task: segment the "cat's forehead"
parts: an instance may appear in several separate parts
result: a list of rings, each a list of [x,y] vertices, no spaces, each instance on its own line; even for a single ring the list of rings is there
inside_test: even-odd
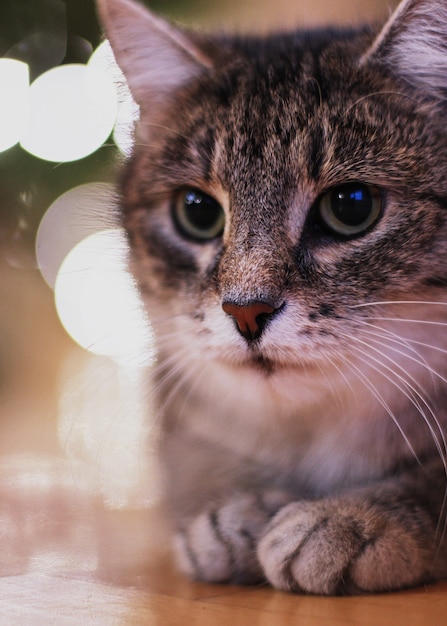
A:
[[[202,157],[204,170],[212,163],[212,173],[220,179],[224,186],[241,184],[259,177],[266,183],[270,178],[270,187],[284,183],[288,176],[296,177],[296,168],[310,165],[314,177],[318,168],[323,136],[336,112],[327,92],[326,77],[321,75],[318,64],[323,51],[314,51],[305,47],[303,42],[268,39],[260,41],[235,41],[227,51],[221,64],[210,73],[189,87],[187,99],[183,106],[184,115],[178,115],[178,102],[175,103],[173,121],[181,139],[174,155],[182,155],[182,148],[190,150],[190,157]],[[339,110],[344,106],[339,97],[335,97]],[[170,150],[169,159],[174,154]]]
[[[227,164],[229,173],[249,159],[251,169],[258,163],[262,170],[283,168],[288,151],[293,150],[294,161],[312,162],[315,171],[317,157],[315,143],[321,145],[323,137],[346,115],[350,118],[361,116],[361,107],[349,108],[369,89],[374,91],[375,85],[362,85],[358,78],[352,54],[346,48],[345,35],[339,39],[326,35],[327,41],[323,44],[323,34],[317,33],[315,42],[310,35],[304,39],[290,37],[285,39],[274,37],[256,40],[235,40],[227,44],[222,60],[211,71],[188,87],[188,98],[183,104],[183,114],[179,115],[179,101],[175,102],[172,119],[181,135],[188,137],[190,142],[202,144],[202,148],[212,148],[221,158],[221,166]],[[357,37],[359,51],[365,47],[365,36]],[[204,128],[206,132],[207,147],[204,142]]]
[[[153,129],[148,141],[137,147],[137,158],[142,153],[141,168],[147,160],[152,173],[151,183],[154,190],[159,177],[162,185],[177,188],[192,186],[214,189],[208,185],[218,185],[242,203],[257,201],[255,196],[270,193],[270,202],[276,196],[284,202],[288,192],[311,198],[332,186],[352,179],[386,187],[434,185],[433,172],[440,178],[439,189],[446,183],[436,164],[437,156],[431,148],[435,118],[413,95],[409,97],[399,83],[380,68],[360,66],[359,59],[375,35],[371,32],[318,32],[278,37],[217,40],[218,55],[213,67],[176,93],[171,107],[166,107],[160,124],[153,124],[152,117],[142,118],[142,126]],[[447,144],[439,139],[437,151],[447,152]]]
[[[422,157],[432,159],[425,145],[429,118],[433,118],[432,111],[424,112],[424,106],[404,93],[401,85],[381,70],[373,67],[360,68],[359,59],[374,35],[367,31],[354,35],[348,32],[330,33],[324,31],[286,38],[269,37],[262,40],[234,40],[222,62],[211,74],[197,83],[188,104],[190,111],[188,134],[192,143],[202,140],[205,127],[217,174],[224,178],[224,184],[240,184],[248,178],[268,181],[274,186],[282,181],[287,186],[289,177],[311,186],[316,182],[322,187],[340,183],[347,178],[359,179],[386,185],[389,177],[404,181],[407,171],[414,180],[416,161]]]

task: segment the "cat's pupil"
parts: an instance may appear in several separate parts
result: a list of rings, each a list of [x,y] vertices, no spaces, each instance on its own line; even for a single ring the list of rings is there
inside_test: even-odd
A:
[[[370,213],[372,201],[371,195],[366,188],[359,187],[353,188],[341,188],[334,192],[332,199],[332,207],[334,215],[343,223],[350,226],[357,226],[363,223],[367,218]]]
[[[213,198],[207,194],[198,190],[190,189],[179,194],[175,204],[173,213],[175,222],[177,227],[183,235],[202,241],[210,240],[215,238],[222,234],[225,219],[223,210],[219,203]]]
[[[337,234],[347,236],[360,234],[367,230],[379,217],[381,209],[381,193],[377,188],[360,183],[347,183],[333,188],[322,197],[319,208],[322,220],[327,227]]]

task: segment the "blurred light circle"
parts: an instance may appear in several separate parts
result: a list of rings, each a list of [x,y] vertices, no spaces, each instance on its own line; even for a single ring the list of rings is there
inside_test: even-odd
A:
[[[111,229],[90,235],[77,245],[67,256],[61,266],[55,283],[55,301],[58,314],[62,324],[70,336],[81,346],[87,350],[96,354],[106,355],[123,364],[135,366],[144,366],[152,361],[153,354],[150,328],[145,316],[136,287],[127,269],[127,258],[128,250],[124,233],[119,229]]]
[[[104,40],[93,52],[88,62],[88,65],[96,70],[109,75],[113,81],[117,84],[124,82],[126,82],[123,74],[115,59],[112,49],[108,40]]]
[[[114,186],[108,183],[96,182],[81,185],[73,188],[58,197],[49,207],[41,220],[36,237],[36,256],[38,266],[45,280],[50,287],[54,287],[58,271],[63,261],[72,248],[88,236],[108,228],[112,228],[117,225],[116,206],[116,197]]]
[[[89,66],[108,75],[114,83],[117,89],[118,103],[117,115],[115,125],[113,132],[113,138],[120,151],[126,156],[130,156],[134,141],[134,127],[139,118],[139,107],[134,100],[131,93],[124,75],[115,60],[109,41],[105,40],[96,49],[93,53],[88,63]]]
[[[30,85],[30,113],[28,129],[21,142],[22,147],[35,156],[53,162],[69,162],[84,158],[98,149],[112,132],[117,112],[117,99],[115,87],[109,76],[86,65],[78,64],[70,64],[53,68],[40,76]]]
[[[139,119],[139,107],[134,101],[129,90],[128,94],[128,98],[121,101],[118,107],[116,123],[113,132],[113,138],[118,148],[124,156],[130,156],[134,143],[134,129],[136,121]]]
[[[27,128],[29,107],[29,68],[26,63],[14,59],[0,58],[0,83],[1,87],[0,108],[0,152],[7,150],[19,142]]]

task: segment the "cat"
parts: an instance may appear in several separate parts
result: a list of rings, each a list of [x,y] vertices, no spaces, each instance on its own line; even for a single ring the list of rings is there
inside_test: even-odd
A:
[[[152,383],[162,427],[160,453],[176,558],[181,570],[196,580],[248,584],[267,582],[280,590],[318,594],[351,594],[407,588],[447,577],[446,487],[447,367],[447,0],[404,0],[383,26],[305,30],[260,36],[196,33],[169,23],[133,0],[97,0],[101,22],[141,113],[133,153],[123,171],[120,189],[122,219],[131,250],[130,264],[154,329],[157,357]]]

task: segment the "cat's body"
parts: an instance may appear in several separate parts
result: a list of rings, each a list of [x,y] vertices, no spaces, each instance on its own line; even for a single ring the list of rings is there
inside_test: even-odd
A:
[[[261,38],[208,38],[179,31],[128,0],[100,0],[100,10],[107,34],[142,112],[135,147],[122,183],[123,220],[132,246],[131,266],[140,286],[155,332],[158,355],[153,384],[163,427],[161,453],[179,563],[193,577],[213,581],[257,582],[265,577],[278,588],[323,593],[387,590],[447,576],[446,501],[447,362],[447,135],[444,130],[447,111],[447,3],[443,0],[406,0],[383,30],[302,33]]]

